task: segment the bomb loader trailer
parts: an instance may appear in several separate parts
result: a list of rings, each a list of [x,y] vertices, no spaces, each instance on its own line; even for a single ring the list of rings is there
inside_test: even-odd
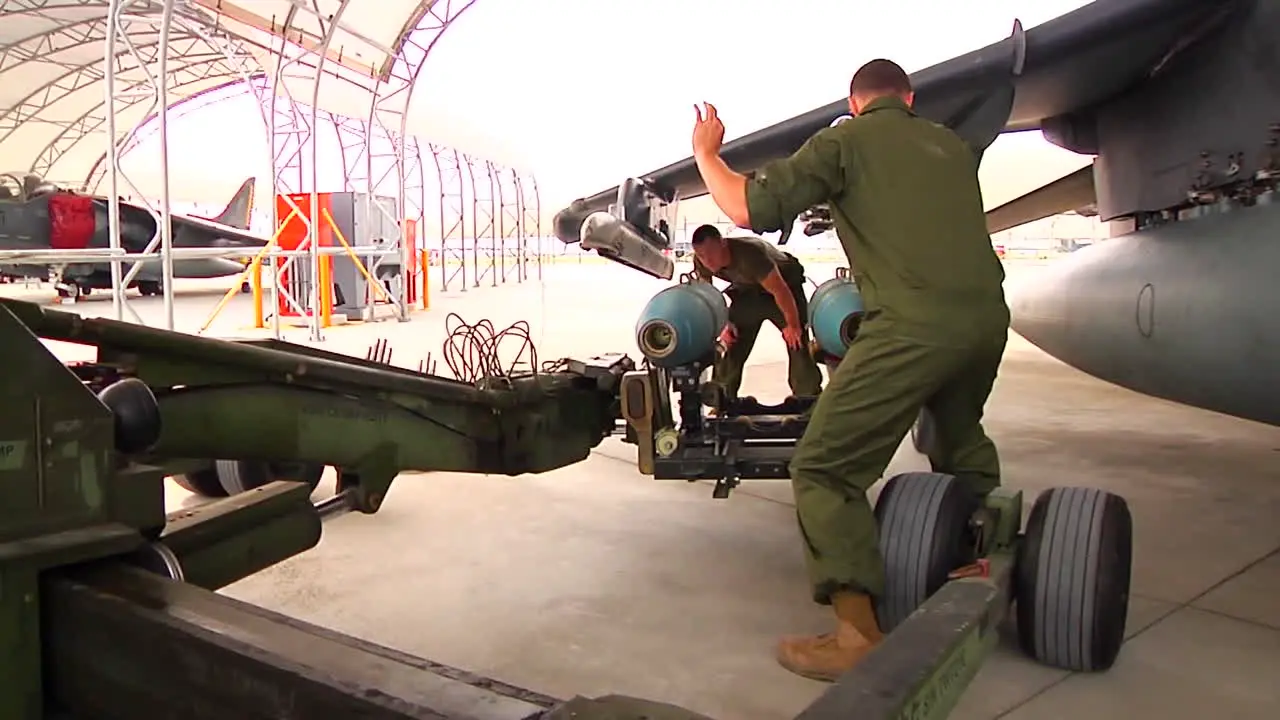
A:
[[[874,507],[888,584],[875,605],[881,628],[889,634],[884,644],[801,717],[818,717],[839,707],[858,707],[858,717],[945,717],[996,640],[998,626],[1015,599],[1017,633],[1022,650],[1044,664],[1075,671],[1104,671],[1114,663],[1123,640],[1127,613],[1132,551],[1132,519],[1124,498],[1101,490],[1081,487],[1054,487],[1038,496],[1022,531],[1022,492],[1002,487],[980,502],[969,495],[951,475],[915,472],[889,478]],[[637,446],[639,471],[658,479],[713,480],[713,497],[724,498],[744,479],[785,479],[791,454],[807,424],[807,412],[817,398],[788,398],[778,405],[764,405],[752,397],[732,398],[704,377],[716,358],[718,336],[729,315],[723,294],[688,275],[650,299],[636,325],[636,342],[648,367],[622,375],[620,400],[628,440]],[[856,285],[844,270],[817,288],[808,303],[816,357],[830,368],[839,362],[855,337],[863,309]],[[923,411],[914,431],[918,450],[932,431],[929,414]]]
[[[6,618],[0,717],[13,718],[239,717],[244,718],[640,718],[682,720],[701,717],[675,707],[617,696],[560,701],[324,630],[210,592],[316,545],[323,517],[345,511],[377,512],[396,473],[414,468],[513,474],[541,472],[578,461],[617,425],[621,404],[634,411],[637,374],[626,356],[560,364],[560,371],[463,383],[284,343],[239,343],[201,338],[4,301],[0,303],[0,337],[11,365],[0,387],[8,413],[0,419],[0,474],[6,475],[0,514],[0,610]],[[915,534],[889,529],[888,537],[914,538],[916,557],[943,575],[978,575],[954,579],[910,616],[938,575],[902,574],[890,556],[892,587],[915,587],[916,596],[895,595],[900,621],[883,646],[799,717],[944,717],[979,664],[1016,585],[1024,644],[1041,660],[1073,669],[1103,669],[1114,659],[1123,629],[1129,534],[1123,500],[1090,490],[1060,490],[1039,499],[1022,543],[1016,541],[1018,495],[992,499],[990,518],[974,534],[964,502],[947,478],[893,480],[877,509],[886,528],[902,514],[884,510],[888,497],[923,509]],[[188,457],[337,466],[337,496],[313,506],[307,484],[279,481],[165,517],[162,477]],[[97,390],[57,362],[35,337],[98,346]],[[986,572],[969,573],[947,539],[975,535]],[[1079,528],[1084,505],[1096,511],[1088,534]],[[1069,541],[1093,537],[1111,554]]]

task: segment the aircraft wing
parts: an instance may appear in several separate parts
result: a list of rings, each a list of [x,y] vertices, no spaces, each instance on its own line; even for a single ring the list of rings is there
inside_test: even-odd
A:
[[[198,231],[200,235],[213,237],[218,246],[263,247],[269,242],[269,238],[263,237],[244,230],[211,220],[187,215],[175,215],[172,215],[174,226],[184,226]]]
[[[1210,17],[1234,6],[1234,0],[1099,0],[1026,31],[1016,21],[1013,33],[1004,40],[912,74],[917,113],[954,129],[981,154],[1000,133],[1042,129],[1048,136],[1061,131],[1053,121],[1112,97],[1157,72],[1168,58],[1195,39]],[[707,192],[691,156],[624,183],[621,202],[618,186],[578,200],[555,216],[555,235],[565,243],[577,242],[589,234],[583,221],[593,212],[607,211],[616,204],[615,215],[633,225],[652,244],[666,248],[671,238],[653,221],[654,210]],[[791,155],[812,135],[848,113],[845,97],[725,144],[721,155],[732,168],[749,175],[771,160]]]

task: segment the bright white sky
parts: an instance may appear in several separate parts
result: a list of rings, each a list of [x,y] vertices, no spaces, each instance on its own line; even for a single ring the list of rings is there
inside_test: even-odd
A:
[[[843,97],[851,73],[869,58],[890,57],[912,72],[1006,37],[1017,17],[1029,28],[1088,3],[1081,0],[984,0],[968,3],[938,0],[651,0],[642,4],[615,0],[478,0],[435,47],[422,75],[413,108],[413,126],[431,130],[429,137],[536,173],[546,218],[570,199],[595,192],[688,155],[694,103],[705,100],[718,105],[730,139]],[[251,98],[225,102],[174,124],[171,134],[175,197],[216,202],[229,195],[244,177],[257,174],[265,184],[265,141]],[[1090,159],[1055,148],[1035,133],[1002,137],[984,162],[983,179],[988,206],[1003,202],[1086,164]],[[140,172],[155,165],[154,140],[136,151],[129,164]]]

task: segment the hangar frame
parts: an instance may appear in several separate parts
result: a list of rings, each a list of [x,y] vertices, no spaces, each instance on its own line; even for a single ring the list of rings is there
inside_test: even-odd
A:
[[[307,193],[311,206],[302,218],[315,217],[319,190],[317,140],[322,127],[336,134],[342,155],[343,190],[395,196],[401,237],[396,248],[406,280],[392,306],[401,320],[408,316],[408,279],[417,277],[419,251],[427,252],[428,225],[436,225],[442,292],[458,274],[466,290],[465,253],[470,249],[473,278],[508,279],[507,256],[525,257],[529,239],[539,238],[536,183],[532,178],[416,138],[409,127],[410,108],[426,59],[442,34],[476,0],[379,0],[375,10],[372,0],[261,0],[252,4],[222,0],[0,0],[0,78],[7,109],[0,112],[0,149],[6,161],[75,191],[96,192],[106,183],[112,238],[110,251],[65,253],[65,262],[110,262],[115,317],[143,321],[127,302],[125,289],[144,261],[161,261],[168,281],[174,258],[244,255],[244,250],[174,249],[169,234],[168,121],[247,88],[258,99],[268,140],[273,194]],[[149,206],[161,228],[145,253],[126,253],[119,243],[119,199],[124,190]],[[153,135],[159,135],[162,168],[157,201],[151,203],[120,163],[123,157]],[[319,256],[344,250],[318,247],[312,226],[305,254],[271,249],[270,256],[309,262],[315,272]],[[320,298],[290,298],[278,282],[271,285],[297,311],[318,307]],[[164,282],[166,325],[173,328],[173,283]],[[322,340],[319,312],[308,312],[311,340]],[[335,108],[367,107],[364,117],[343,117]],[[435,166],[437,198],[428,198],[429,166]],[[516,262],[519,282],[526,278],[523,262]],[[468,209],[476,233],[466,234]],[[277,312],[272,327],[281,335]],[[451,268],[450,257],[464,260]]]

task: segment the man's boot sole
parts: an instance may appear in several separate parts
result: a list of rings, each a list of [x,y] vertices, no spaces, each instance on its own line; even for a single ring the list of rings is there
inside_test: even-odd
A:
[[[827,673],[815,670],[810,670],[792,665],[779,655],[775,658],[780,666],[786,670],[794,674],[804,678],[820,682],[832,683],[836,682],[845,671],[841,671],[834,674]]]

